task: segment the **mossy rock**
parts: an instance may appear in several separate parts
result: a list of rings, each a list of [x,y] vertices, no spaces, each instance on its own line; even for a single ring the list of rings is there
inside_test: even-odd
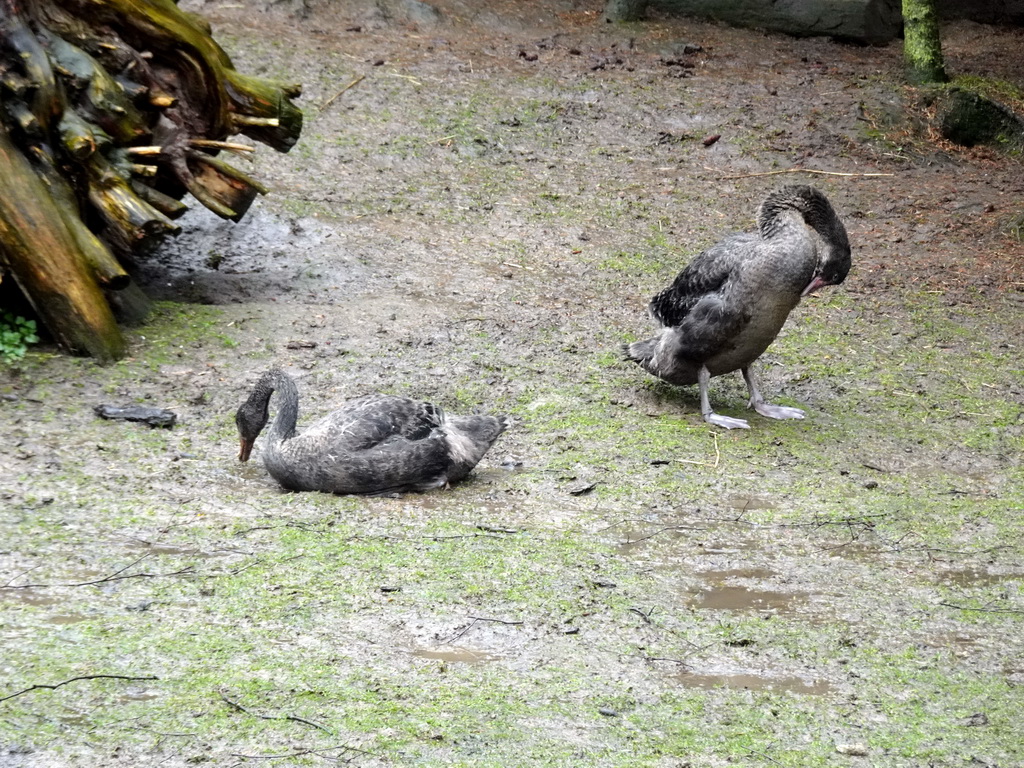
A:
[[[959,88],[951,88],[941,100],[938,117],[941,132],[944,137],[956,143],[966,146],[974,146],[978,144],[989,144],[1001,146],[1018,152],[1024,149],[1024,122],[1006,106],[982,96],[975,92]]]

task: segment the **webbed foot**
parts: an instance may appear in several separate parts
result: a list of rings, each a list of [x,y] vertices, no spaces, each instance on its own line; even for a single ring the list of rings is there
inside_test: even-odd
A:
[[[718,414],[713,412],[710,412],[703,416],[707,423],[727,429],[750,429],[749,425],[747,421],[742,419],[734,418]]]
[[[773,405],[763,401],[756,402],[752,400],[749,406],[754,408],[756,412],[766,417],[776,419],[803,419],[807,416],[804,411],[800,409],[792,407]]]

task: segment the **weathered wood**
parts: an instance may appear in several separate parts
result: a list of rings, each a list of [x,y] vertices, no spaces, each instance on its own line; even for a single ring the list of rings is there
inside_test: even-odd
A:
[[[178,199],[187,191],[217,214],[238,221],[257,195],[268,192],[261,183],[214,156],[220,151],[249,149],[223,139],[242,132],[283,152],[291,148],[301,132],[302,114],[290,101],[301,89],[239,74],[211,36],[206,20],[177,8],[175,0],[0,0],[0,87],[3,91],[0,129],[4,130],[4,150],[0,258],[56,339],[72,349],[107,358],[119,355],[124,346],[111,320],[111,307],[125,320],[138,321],[149,303],[119,263],[149,241],[180,229],[173,221],[187,209]]]
[[[133,180],[131,184],[133,191],[141,198],[172,220],[180,217],[188,210],[188,206],[176,199],[162,193],[143,183]]]
[[[634,20],[642,14],[646,5],[671,14],[711,19],[742,27],[767,29],[797,36],[827,36],[873,44],[884,44],[898,37],[901,24],[899,6],[897,0],[645,0],[608,0],[604,14],[609,21]]]
[[[33,169],[47,187],[56,209],[72,237],[82,259],[91,268],[93,276],[100,287],[112,290],[118,290],[128,285],[130,277],[107,247],[82,221],[77,198],[69,185],[54,166],[52,159],[37,152],[37,163]]]
[[[195,177],[196,189],[190,188],[194,195],[197,190],[213,199],[226,211],[233,212],[225,218],[240,221],[251,205],[257,194],[267,194],[267,188],[252,178],[226,163],[206,153],[193,150],[189,152],[190,164]]]
[[[0,126],[0,175],[18,194],[0,194],[0,255],[24,294],[47,327],[67,349],[105,360],[117,359],[124,353],[124,340],[90,268],[82,258],[74,238],[65,225],[53,199],[28,162],[11,141],[5,129]]]
[[[141,325],[149,315],[152,309],[152,302],[149,298],[136,283],[133,281],[124,287],[115,291],[105,291],[108,303],[119,323],[134,326]]]
[[[112,243],[127,253],[161,235],[180,231],[180,227],[155,208],[135,194],[127,179],[128,174],[120,171],[98,153],[91,156],[88,161],[89,183],[88,197],[94,208],[108,224],[105,233]]]

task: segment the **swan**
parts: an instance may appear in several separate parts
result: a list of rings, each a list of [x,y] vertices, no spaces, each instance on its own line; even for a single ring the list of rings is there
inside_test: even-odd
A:
[[[269,402],[274,392],[277,411],[263,445],[262,457],[269,474],[289,491],[320,491],[341,494],[379,494],[427,490],[448,485],[465,478],[508,425],[505,419],[486,415],[449,416],[437,405],[396,396],[373,394],[349,400],[336,410],[297,433],[299,394],[292,378],[278,367],[261,374],[247,400],[238,408],[235,418],[240,440],[239,461],[248,461],[254,442],[269,421]]]
[[[847,232],[826,196],[810,185],[785,186],[768,195],[757,210],[757,232],[732,234],[695,257],[667,288],[650,300],[650,313],[663,326],[653,338],[624,345],[624,356],[667,382],[677,385],[698,384],[702,416],[707,423],[728,429],[750,427],[746,420],[715,414],[710,405],[708,391],[710,378],[740,369],[750,394],[749,406],[763,416],[778,419],[802,419],[806,414],[800,409],[768,404],[761,395],[752,366],[777,336],[789,315],[802,298],[823,287],[843,283],[851,267],[851,252]]]

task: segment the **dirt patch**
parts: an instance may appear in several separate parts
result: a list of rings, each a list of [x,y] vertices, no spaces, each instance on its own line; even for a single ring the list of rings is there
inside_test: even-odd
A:
[[[274,191],[238,225],[190,212],[182,236],[138,262],[136,276],[161,303],[151,321],[134,331],[130,359],[106,368],[37,348],[21,367],[0,372],[0,637],[1,702],[0,766],[353,762],[358,765],[835,765],[837,751],[863,744],[874,766],[1012,765],[1021,762],[1017,699],[1024,676],[1022,550],[1022,244],[1003,233],[1024,199],[1020,162],[988,150],[963,151],[931,140],[916,94],[901,84],[899,47],[863,48],[668,19],[626,26],[602,24],[597,4],[441,2],[272,6],[199,4],[241,70],[304,84],[305,134],[288,157],[260,152],[254,170]],[[800,424],[752,418],[749,434],[714,432],[701,422],[694,391],[661,385],[619,359],[618,346],[650,330],[644,304],[696,252],[730,231],[749,228],[757,203],[775,186],[799,180],[822,187],[848,225],[855,266],[843,287],[803,303],[763,360],[765,394],[809,411]],[[260,371],[281,364],[298,378],[303,422],[347,397],[376,389],[434,400],[450,410],[507,412],[514,423],[468,481],[446,492],[373,499],[282,493],[256,462],[239,465],[232,415]],[[1019,81],[1020,32],[960,23],[945,29],[949,70]],[[170,407],[179,419],[172,430],[96,419],[97,403]],[[737,376],[714,381],[716,409],[744,414],[745,388]]]

